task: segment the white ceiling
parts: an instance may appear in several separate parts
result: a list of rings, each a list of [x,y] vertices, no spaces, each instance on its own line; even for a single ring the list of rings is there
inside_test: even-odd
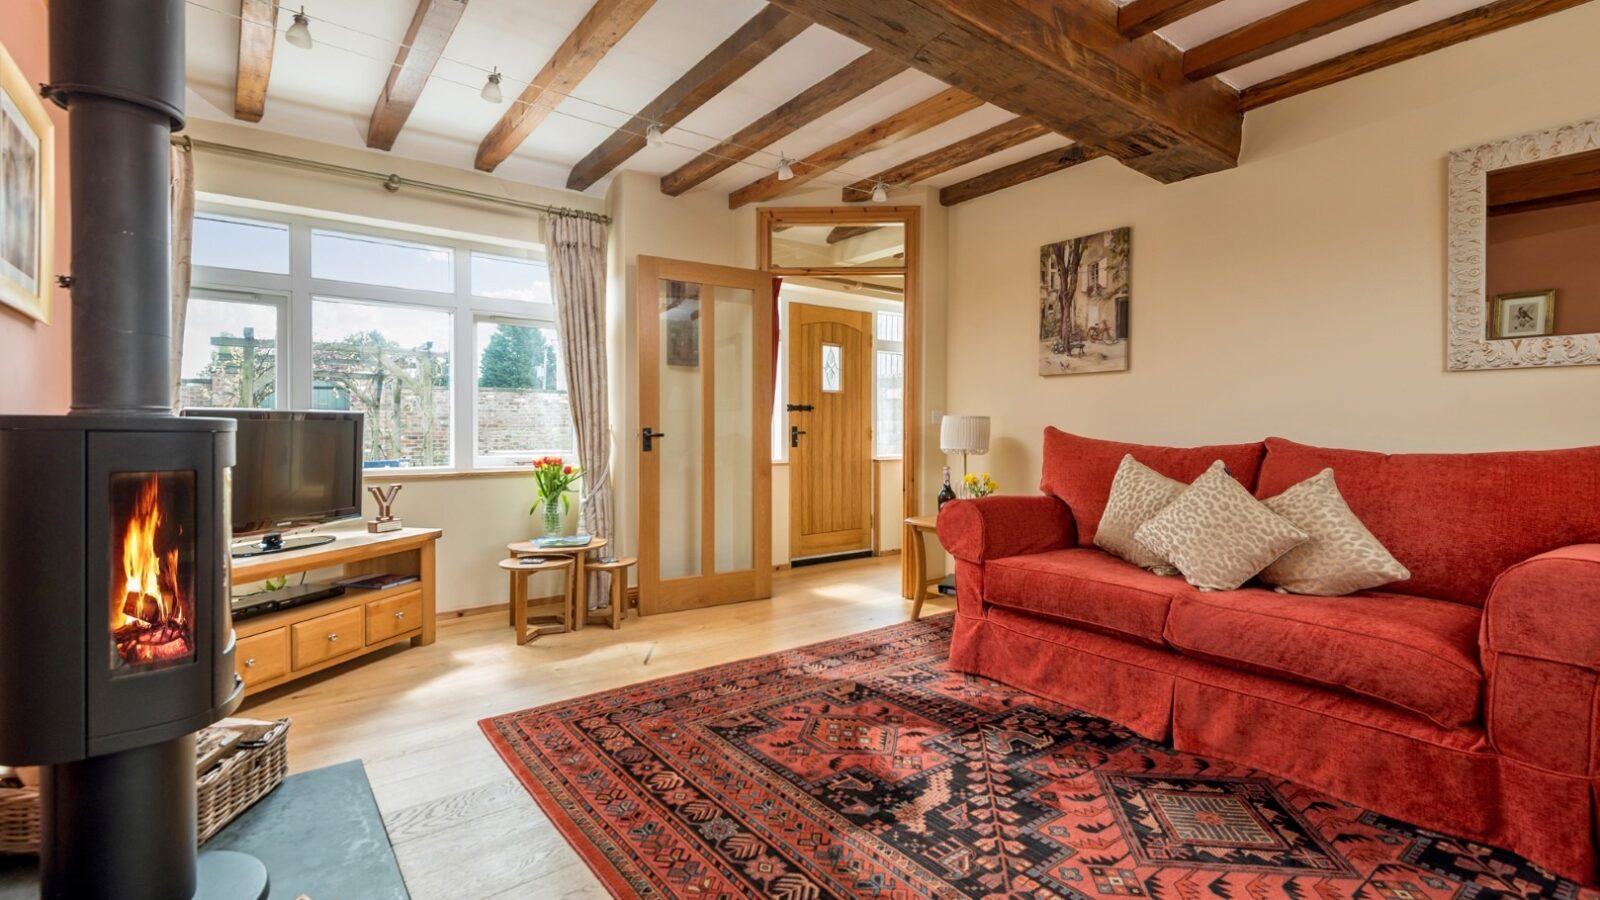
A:
[[[562,188],[573,165],[761,8],[764,0],[660,0],[498,170],[502,178]],[[430,82],[394,146],[395,155],[470,169],[478,143],[508,107],[486,103],[477,95],[490,66],[503,70],[506,102],[517,95],[591,6],[591,0],[471,0]],[[343,146],[363,147],[367,122],[415,10],[415,0],[305,0],[316,46],[306,52],[278,40],[262,128]],[[624,168],[656,175],[667,173],[858,56],[866,48],[814,25],[667,133],[667,146],[648,147],[628,160]],[[940,91],[944,85],[918,72],[907,71],[696,188],[727,194],[771,171],[780,153],[797,159]],[[188,0],[189,116],[231,122],[238,39],[239,0]],[[1418,0],[1399,9],[1223,74],[1224,80],[1240,88],[1482,4],[1487,0]],[[1011,115],[990,104],[884,150],[868,154],[811,184],[841,186],[1010,119]],[[1297,0],[1227,0],[1157,33],[1179,48],[1190,47],[1290,5]],[[1050,135],[933,178],[927,184],[940,187],[1070,142]],[[588,190],[602,195],[609,178]],[[286,29],[290,17],[285,11],[278,26]]]

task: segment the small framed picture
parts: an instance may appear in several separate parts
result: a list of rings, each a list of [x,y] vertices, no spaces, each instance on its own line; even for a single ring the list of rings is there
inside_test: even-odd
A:
[[[0,302],[44,323],[50,321],[52,250],[54,203],[54,127],[32,85],[4,48],[0,46]]]
[[[1552,290],[1502,294],[1495,297],[1491,302],[1488,339],[1508,339],[1547,336],[1553,333],[1554,327],[1556,292]]]

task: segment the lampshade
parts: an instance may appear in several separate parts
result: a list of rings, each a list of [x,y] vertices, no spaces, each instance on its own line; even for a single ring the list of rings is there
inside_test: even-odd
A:
[[[940,446],[942,451],[948,453],[961,452],[980,455],[986,453],[989,448],[990,418],[986,416],[968,416],[946,415],[941,418],[940,431]]]

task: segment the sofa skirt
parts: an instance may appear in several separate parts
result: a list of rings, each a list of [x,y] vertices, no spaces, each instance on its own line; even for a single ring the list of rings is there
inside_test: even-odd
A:
[[[1451,729],[1365,699],[1236,670],[992,606],[979,615],[957,613],[949,661],[953,670],[984,676],[1117,723],[1146,738],[1166,742],[1180,750],[1246,764],[1411,824],[1510,849],[1561,875],[1587,884],[1597,883],[1596,813],[1600,808],[1600,780],[1548,771],[1496,754],[1479,727]]]

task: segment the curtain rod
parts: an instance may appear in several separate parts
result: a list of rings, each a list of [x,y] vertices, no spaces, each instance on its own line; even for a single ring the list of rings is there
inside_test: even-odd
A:
[[[394,173],[386,174],[363,169],[305,159],[198,139],[185,135],[172,137],[172,144],[191,149],[199,149],[279,165],[380,183],[388,192],[397,192],[404,186],[464,199],[525,209],[549,216],[571,216],[610,225],[611,217],[585,210],[561,207],[504,197],[405,177]]]

